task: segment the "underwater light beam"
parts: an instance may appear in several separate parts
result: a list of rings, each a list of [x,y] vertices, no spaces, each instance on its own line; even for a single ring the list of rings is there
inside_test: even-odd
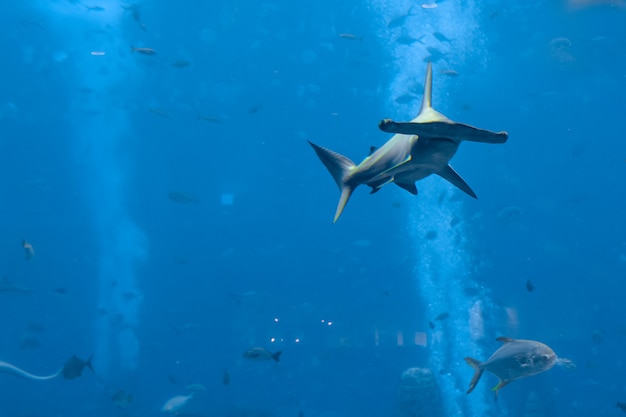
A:
[[[125,199],[129,163],[125,160],[124,145],[130,140],[131,128],[126,111],[116,104],[120,97],[110,91],[125,91],[128,95],[133,93],[128,87],[138,75],[123,55],[103,52],[126,50],[130,43],[124,39],[119,27],[120,12],[115,9],[117,13],[72,13],[75,25],[65,24],[59,31],[76,33],[62,33],[63,37],[72,35],[72,39],[81,39],[80,33],[93,30],[95,21],[97,26],[105,24],[110,27],[108,32],[88,37],[72,56],[74,66],[76,87],[87,87],[93,92],[76,96],[71,111],[76,136],[74,146],[77,163],[84,170],[80,172],[88,214],[94,223],[95,237],[99,249],[98,260],[98,291],[94,365],[101,377],[119,378],[136,367],[139,355],[139,342],[136,332],[139,325],[139,313],[142,297],[136,282],[136,268],[146,255],[148,239],[128,214]],[[103,51],[94,54],[88,51]],[[87,111],[91,116],[85,117]]]

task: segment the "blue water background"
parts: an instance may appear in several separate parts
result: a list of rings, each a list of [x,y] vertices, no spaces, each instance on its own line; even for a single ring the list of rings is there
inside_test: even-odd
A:
[[[506,386],[495,404],[489,390],[498,380],[485,374],[474,393],[490,415],[524,416],[524,400],[533,389],[542,393],[545,416],[620,415],[615,401],[626,401],[623,356],[626,332],[623,279],[626,275],[624,96],[626,89],[626,8],[607,5],[571,9],[565,1],[543,1],[524,6],[512,1],[441,2],[436,9],[422,9],[418,2],[404,25],[415,33],[426,21],[424,42],[449,54],[434,64],[434,106],[452,119],[511,135],[506,145],[463,143],[452,163],[480,197],[476,201],[435,179],[418,184],[419,197],[391,185],[372,196],[359,187],[337,224],[330,224],[340,192],[305,140],[330,148],[358,161],[390,137],[376,128],[380,118],[411,119],[419,108],[427,54],[422,43],[406,48],[406,56],[414,56],[415,68],[399,67],[397,37],[403,29],[386,27],[391,18],[405,14],[412,3],[399,1],[393,8],[383,2],[217,1],[141,2],[138,21],[116,1],[93,2],[106,10],[89,10],[77,1],[6,1],[0,6],[2,69],[0,96],[0,176],[2,276],[33,293],[0,293],[0,358],[38,374],[54,373],[71,355],[94,356],[95,375],[87,370],[80,379],[37,382],[0,374],[2,416],[155,416],[168,398],[188,392],[185,385],[199,382],[208,388],[194,397],[184,412],[201,416],[377,416],[394,414],[399,377],[406,368],[431,366],[433,334],[452,341],[456,336],[452,320],[435,322],[428,299],[438,297],[437,287],[420,293],[420,248],[430,240],[415,230],[447,230],[434,219],[450,205],[461,220],[463,239],[454,247],[437,247],[437,251],[463,254],[463,276],[441,278],[462,288],[466,279],[492,307],[477,352],[446,345],[446,351],[459,362],[435,371],[469,382],[474,371],[461,360],[467,355],[484,359],[498,347],[498,335],[541,340],[578,365],[576,372],[559,369]],[[454,29],[433,27],[434,15],[454,8],[472,14],[474,26],[459,59],[454,43],[437,43],[431,32],[450,33]],[[255,345],[283,352],[280,363],[247,361],[241,354]],[[404,86],[417,99],[398,104],[398,73],[415,74],[415,84]],[[135,401],[122,410],[110,398],[119,389],[132,393]],[[426,198],[430,186],[437,190],[432,204],[420,205],[421,226],[415,227],[416,199]],[[35,258],[24,260],[23,238],[34,244]],[[154,57],[131,52],[131,45],[157,49]],[[179,203],[167,197],[173,192],[195,197],[196,201]],[[26,349],[21,342],[32,334],[42,346]],[[428,347],[413,344],[414,334],[426,333]],[[440,73],[448,68],[459,72],[456,78]],[[462,24],[463,14],[448,17]],[[227,369],[231,383],[222,383]]]

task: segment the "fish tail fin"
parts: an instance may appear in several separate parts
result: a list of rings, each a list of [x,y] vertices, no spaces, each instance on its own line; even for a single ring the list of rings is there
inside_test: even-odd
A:
[[[337,208],[333,222],[334,224],[336,222],[342,213],[352,193],[356,187],[353,185],[346,183],[350,173],[354,170],[356,166],[353,161],[346,157],[328,149],[317,145],[309,141],[309,144],[312,146],[318,157],[326,167],[332,176],[341,191],[341,196]]]
[[[135,52],[136,48],[135,49],[134,45],[132,45],[130,47],[131,49],[131,53]]]
[[[469,387],[467,394],[471,393],[480,379],[482,375],[484,370],[481,365],[483,365],[479,361],[469,357],[464,360],[475,370],[475,374],[470,382]]]
[[[424,91],[420,113],[429,108],[432,108],[432,64],[429,60],[427,67],[426,75],[424,85]]]
[[[92,364],[93,356],[93,354],[92,353],[86,361],[85,364],[86,368],[87,367],[93,372],[95,373],[95,371]]]
[[[274,361],[278,362],[280,361],[280,357],[282,353],[282,351],[278,351],[274,353],[271,356]]]

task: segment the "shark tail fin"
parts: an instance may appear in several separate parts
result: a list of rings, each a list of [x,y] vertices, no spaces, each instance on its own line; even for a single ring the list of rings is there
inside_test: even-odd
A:
[[[425,80],[424,85],[424,93],[421,106],[420,113],[424,111],[425,109],[432,108],[432,63],[428,62]]]
[[[470,382],[469,387],[467,394],[471,393],[480,379],[482,375],[484,370],[481,365],[479,361],[469,357],[465,358],[465,360],[475,371],[475,374]]]
[[[333,221],[334,224],[341,215],[351,195],[354,190],[354,187],[348,185],[344,185],[341,189],[341,194],[340,198]]]
[[[351,195],[355,188],[355,186],[348,184],[346,180],[349,175],[356,166],[350,159],[340,154],[323,147],[317,145],[309,141],[309,143],[312,147],[321,161],[330,173],[341,191],[341,196],[337,208],[333,222],[334,224],[336,222],[342,213]]]
[[[278,351],[274,353],[271,356],[274,361],[279,362],[282,351]]]

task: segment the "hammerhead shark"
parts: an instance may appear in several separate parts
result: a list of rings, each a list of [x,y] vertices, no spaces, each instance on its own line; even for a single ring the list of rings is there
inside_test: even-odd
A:
[[[389,119],[382,120],[378,125],[381,130],[388,133],[395,133],[393,137],[378,149],[372,147],[370,155],[357,165],[348,158],[333,151],[310,142],[317,155],[333,177],[341,192],[333,223],[340,217],[351,195],[358,185],[365,184],[371,187],[371,194],[376,192],[386,184],[393,183],[417,196],[416,181],[433,174],[439,175],[472,197],[478,198],[471,188],[449,164],[463,140],[495,144],[507,142],[508,132],[492,132],[452,121],[432,107],[432,66],[429,61],[426,74],[424,93],[421,107],[417,116],[409,122],[395,122]]]

